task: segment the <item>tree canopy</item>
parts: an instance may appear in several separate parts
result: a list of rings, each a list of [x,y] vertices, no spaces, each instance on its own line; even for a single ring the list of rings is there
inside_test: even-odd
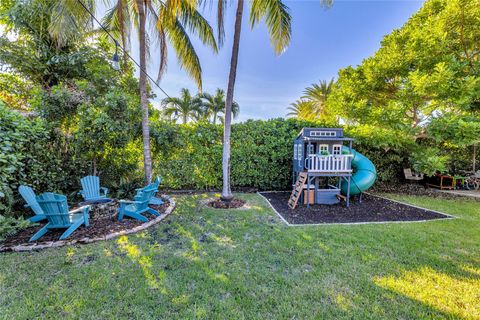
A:
[[[325,113],[335,115],[340,124],[369,128],[372,132],[388,130],[394,133],[392,137],[406,136],[417,142],[415,150],[419,154],[417,158],[425,157],[424,148],[433,148],[438,152],[429,152],[433,155],[441,151],[438,147],[471,146],[480,142],[479,126],[480,116],[480,0],[428,0],[418,12],[412,16],[404,26],[385,36],[378,51],[359,65],[347,67],[339,71],[338,78],[325,104]],[[305,104],[310,99],[302,99],[292,107],[306,110]],[[319,114],[312,118],[320,119]],[[310,116],[316,112],[311,111]]]

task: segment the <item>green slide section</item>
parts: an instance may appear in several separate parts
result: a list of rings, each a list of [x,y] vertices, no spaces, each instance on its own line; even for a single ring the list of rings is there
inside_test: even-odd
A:
[[[377,176],[376,168],[372,162],[366,157],[360,153],[354,150],[344,146],[342,150],[351,152],[353,155],[351,166],[353,171],[350,184],[350,195],[357,195],[367,190],[375,183]],[[346,181],[342,181],[341,188],[341,192],[343,195],[347,195],[347,191],[348,185]]]

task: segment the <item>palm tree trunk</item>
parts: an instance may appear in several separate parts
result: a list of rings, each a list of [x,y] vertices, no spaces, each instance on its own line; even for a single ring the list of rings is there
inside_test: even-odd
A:
[[[150,144],[148,100],[146,86],[146,35],[146,17],[145,13],[144,0],[137,0],[138,13],[139,19],[139,40],[140,62],[140,76],[139,80],[140,92],[140,101],[142,112],[142,132],[143,142],[144,160],[145,182],[150,184],[152,173],[152,166]]]
[[[224,133],[223,156],[222,160],[223,184],[221,199],[225,201],[229,201],[233,199],[233,195],[231,191],[230,180],[230,144],[231,128],[232,108],[237,67],[240,39],[242,19],[243,14],[244,0],[238,0],[236,15],[234,36],[230,68],[227,91],[225,107]]]
[[[217,114],[215,111],[213,114],[213,123],[215,126],[216,122]]]
[[[187,115],[184,114],[183,117],[183,124],[186,124],[187,122]]]

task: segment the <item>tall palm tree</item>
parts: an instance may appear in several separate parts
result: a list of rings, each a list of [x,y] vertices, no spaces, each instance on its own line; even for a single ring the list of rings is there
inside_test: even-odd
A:
[[[311,105],[312,118],[323,119],[328,118],[326,107],[328,97],[332,91],[335,82],[333,78],[328,82],[323,80],[318,84],[313,84],[309,87],[304,90],[304,94],[300,100],[308,101]]]
[[[124,47],[128,46],[128,40],[132,26],[138,28],[140,57],[140,69],[145,72],[140,72],[140,102],[143,113],[142,122],[142,133],[144,149],[144,166],[146,183],[150,182],[152,174],[152,169],[150,145],[149,124],[146,67],[146,62],[149,51],[150,35],[158,42],[159,50],[159,67],[157,79],[158,84],[167,67],[168,42],[176,53],[178,62],[195,81],[200,91],[202,86],[201,74],[202,72],[200,62],[189,36],[188,32],[196,36],[205,44],[209,46],[217,53],[218,49],[211,26],[196,9],[197,1],[193,0],[178,1],[174,0],[117,0],[115,5],[111,8],[103,20],[112,31],[116,32]],[[147,33],[146,22],[150,24],[151,33]]]
[[[187,88],[182,88],[180,97],[168,97],[162,100],[163,112],[165,116],[175,119],[181,118],[183,125],[187,123],[189,119],[196,119],[199,117],[199,113],[201,113],[202,101],[198,96],[192,96]]]
[[[238,0],[235,19],[234,34],[226,98],[225,107],[224,133],[223,156],[222,162],[223,184],[221,199],[225,201],[230,201],[233,197],[230,184],[230,145],[231,127],[232,109],[236,76],[243,13],[244,5],[244,0]],[[252,0],[250,3],[250,24],[252,28],[262,20],[264,19],[270,36],[270,41],[276,54],[280,54],[284,52],[290,42],[291,32],[291,17],[288,11],[288,7],[280,0]],[[219,37],[219,42],[222,43],[224,34],[223,25],[224,14],[227,0],[218,0],[217,4],[217,29]]]
[[[217,118],[219,118],[221,122],[224,122],[224,118],[218,115],[223,113],[225,113],[225,93],[223,89],[217,88],[214,95],[208,93],[204,93],[200,94],[203,103],[203,107],[207,116],[208,117],[212,117],[212,123],[216,125]],[[235,119],[238,116],[240,109],[239,105],[234,100],[232,103],[232,114]]]

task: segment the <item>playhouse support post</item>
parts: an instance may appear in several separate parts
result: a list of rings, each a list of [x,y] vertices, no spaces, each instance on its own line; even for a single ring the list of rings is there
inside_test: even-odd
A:
[[[306,193],[307,201],[307,208],[311,207],[310,206],[310,176],[307,172],[307,195]]]
[[[349,176],[345,179],[347,179],[347,193],[346,206],[349,207],[350,197],[350,176]]]

